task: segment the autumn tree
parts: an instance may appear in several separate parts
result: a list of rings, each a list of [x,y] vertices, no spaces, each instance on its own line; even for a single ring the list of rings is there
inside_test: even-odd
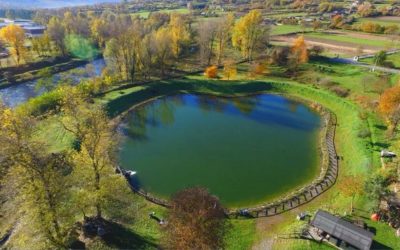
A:
[[[104,54],[105,58],[107,62],[107,66],[111,68],[115,72],[121,75],[123,79],[133,82],[138,69],[139,57],[141,48],[141,44],[142,40],[137,26],[129,26],[126,31],[113,38],[106,43],[106,48]]]
[[[14,25],[8,25],[0,30],[0,38],[2,39],[11,46],[11,52],[15,58],[16,63],[19,65],[21,61],[25,58],[27,51],[24,44],[25,42],[25,34],[24,30],[20,26]]]
[[[269,27],[263,24],[263,19],[260,10],[253,10],[238,20],[233,28],[232,41],[233,46],[239,49],[242,53],[243,57],[250,61],[253,59],[253,55],[256,50],[264,48],[268,43]]]
[[[255,62],[251,64],[249,68],[249,73],[250,77],[254,77],[258,76],[263,75],[266,73],[267,73],[267,68],[265,64],[260,62]]]
[[[297,68],[300,64],[307,63],[309,59],[307,47],[306,43],[303,36],[300,36],[293,41],[293,45],[291,47],[290,55],[289,57],[291,66],[293,69],[297,69]]]
[[[211,60],[213,56],[214,48],[214,43],[216,39],[217,26],[218,22],[211,20],[213,21],[203,21],[198,24],[197,32],[198,34],[198,41],[200,53],[200,59],[204,64],[209,65],[211,64]]]
[[[41,36],[32,38],[31,41],[32,46],[32,50],[36,52],[37,55],[41,57],[50,55],[52,51],[52,48],[51,41],[47,33],[47,32]]]
[[[379,110],[385,117],[389,126],[389,131],[392,135],[395,130],[400,120],[400,85],[399,85],[394,86],[394,87],[386,89],[381,96],[379,102]]]
[[[205,76],[209,78],[216,78],[218,74],[218,67],[214,65],[212,66],[207,67],[204,73]]]
[[[55,46],[62,56],[66,56],[67,52],[66,47],[64,41],[66,36],[66,32],[65,28],[59,18],[55,17],[52,17],[49,22],[47,26],[47,33],[49,37],[54,43]]]
[[[228,41],[230,40],[232,34],[232,30],[235,20],[234,14],[230,13],[222,17],[217,20],[216,40],[217,46],[216,50],[217,56],[217,65],[220,65],[223,59]]]
[[[80,202],[79,206],[82,211],[87,211],[83,213],[85,215],[92,210],[96,218],[102,218],[105,200],[105,195],[107,195],[107,185],[109,185],[110,181],[115,179],[114,168],[115,170],[115,160],[114,155],[117,141],[112,127],[103,109],[99,106],[85,102],[83,95],[76,91],[71,91],[65,94],[61,111],[63,115],[60,121],[65,130],[72,134],[75,138],[76,142],[76,148],[72,155],[74,166],[74,170],[73,174],[76,176],[75,180],[83,180],[79,182],[80,189],[76,193],[77,198]]]
[[[172,13],[170,17],[170,21],[169,26],[172,38],[172,50],[175,57],[179,57],[182,47],[184,47],[190,40],[190,33],[188,27],[188,22],[183,15],[176,13]]]
[[[159,29],[153,35],[154,39],[150,39],[154,42],[153,43],[149,45],[154,48],[155,52],[155,58],[157,65],[159,65],[161,72],[161,76],[165,76],[166,69],[173,56],[172,47],[173,46],[172,41],[173,40],[172,36],[167,27],[164,27]]]
[[[100,48],[104,48],[105,46],[106,41],[109,40],[110,36],[110,32],[108,23],[104,19],[100,18],[96,18],[92,20],[90,24],[91,36],[97,43]]]
[[[359,178],[354,177],[356,176],[344,176],[340,183],[340,192],[346,196],[351,197],[350,214],[352,214],[353,210],[353,204],[354,198],[358,195],[362,194],[363,186],[363,181]]]
[[[234,60],[227,60],[224,62],[224,66],[223,73],[225,79],[230,80],[235,78],[237,74],[237,70],[236,63],[235,64]]]
[[[173,196],[171,203],[172,207],[169,212],[167,219],[168,223],[166,229],[166,248],[171,249],[223,249],[224,245],[224,236],[228,228],[224,210],[217,197],[210,195],[204,188],[190,188],[179,192]]]
[[[68,229],[72,226],[71,213],[73,209],[69,204],[65,203],[65,199],[69,196],[69,188],[66,175],[71,169],[71,167],[65,153],[50,153],[45,142],[37,137],[38,128],[36,119],[26,114],[20,110],[12,110],[0,104],[0,142],[2,146],[0,149],[0,164],[5,171],[7,177],[2,180],[2,190],[11,190],[15,189],[19,192],[7,192],[5,201],[9,207],[13,207],[11,216],[19,217],[19,223],[26,226],[25,230],[32,232],[31,236],[41,243],[41,249],[49,249],[54,248],[61,249],[67,247],[68,233]],[[31,248],[31,242],[18,242],[16,248]],[[15,230],[14,234],[18,234],[20,228]],[[3,202],[1,206],[6,206]]]

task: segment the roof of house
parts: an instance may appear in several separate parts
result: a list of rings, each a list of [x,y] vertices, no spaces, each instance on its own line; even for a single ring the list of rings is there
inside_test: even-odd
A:
[[[353,246],[363,250],[369,250],[371,246],[373,239],[374,234],[347,221],[322,210],[319,210],[313,219],[311,225],[325,232],[334,237],[342,240]]]

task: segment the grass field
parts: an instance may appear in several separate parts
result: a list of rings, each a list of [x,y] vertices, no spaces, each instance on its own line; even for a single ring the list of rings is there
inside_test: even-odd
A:
[[[170,13],[177,12],[175,13],[185,14],[189,13],[189,10],[186,8],[182,8],[180,9],[168,9],[152,12],[148,11],[138,12],[133,13],[130,15],[137,16],[138,16],[142,18],[148,18],[148,17],[150,14],[151,13],[159,12],[164,13]]]
[[[400,25],[399,20],[400,22],[400,19],[398,20],[385,19],[377,18],[358,18],[355,24],[359,24],[367,22],[370,22],[377,23],[384,26],[395,25]]]
[[[367,46],[371,46],[384,48],[385,47],[394,47],[395,45],[389,40],[380,40],[368,39],[355,36],[353,36],[346,34],[337,34],[321,32],[312,32],[314,33],[309,33],[305,34],[306,39],[307,38],[314,38],[324,40],[326,41],[339,42],[347,43],[356,45]]]
[[[310,28],[303,28],[302,26],[298,25],[279,25],[275,26],[272,26],[271,31],[271,35],[282,35],[295,33],[299,33],[313,30]]]

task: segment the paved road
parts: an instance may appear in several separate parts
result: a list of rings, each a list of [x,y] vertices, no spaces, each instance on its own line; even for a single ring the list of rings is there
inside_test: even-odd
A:
[[[400,70],[399,69],[395,69],[383,67],[379,66],[371,65],[365,63],[354,61],[353,59],[343,58],[330,58],[331,63],[332,62],[339,63],[350,64],[366,68],[370,69],[372,71],[378,71],[396,74],[400,74]]]

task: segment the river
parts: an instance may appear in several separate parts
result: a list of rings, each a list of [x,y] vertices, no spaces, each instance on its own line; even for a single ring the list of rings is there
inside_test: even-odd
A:
[[[36,86],[39,80],[34,80],[16,84],[6,88],[0,89],[0,96],[4,104],[10,107],[15,107],[22,103],[26,102],[31,98],[38,96],[44,93],[46,91],[43,89],[36,90]],[[77,84],[80,80],[91,77],[100,75],[105,65],[104,59],[96,59],[83,66],[78,67],[67,71],[54,74],[53,76],[55,84],[59,84],[61,79],[65,79],[69,80],[73,84]],[[91,73],[85,72],[85,69],[90,69]]]

